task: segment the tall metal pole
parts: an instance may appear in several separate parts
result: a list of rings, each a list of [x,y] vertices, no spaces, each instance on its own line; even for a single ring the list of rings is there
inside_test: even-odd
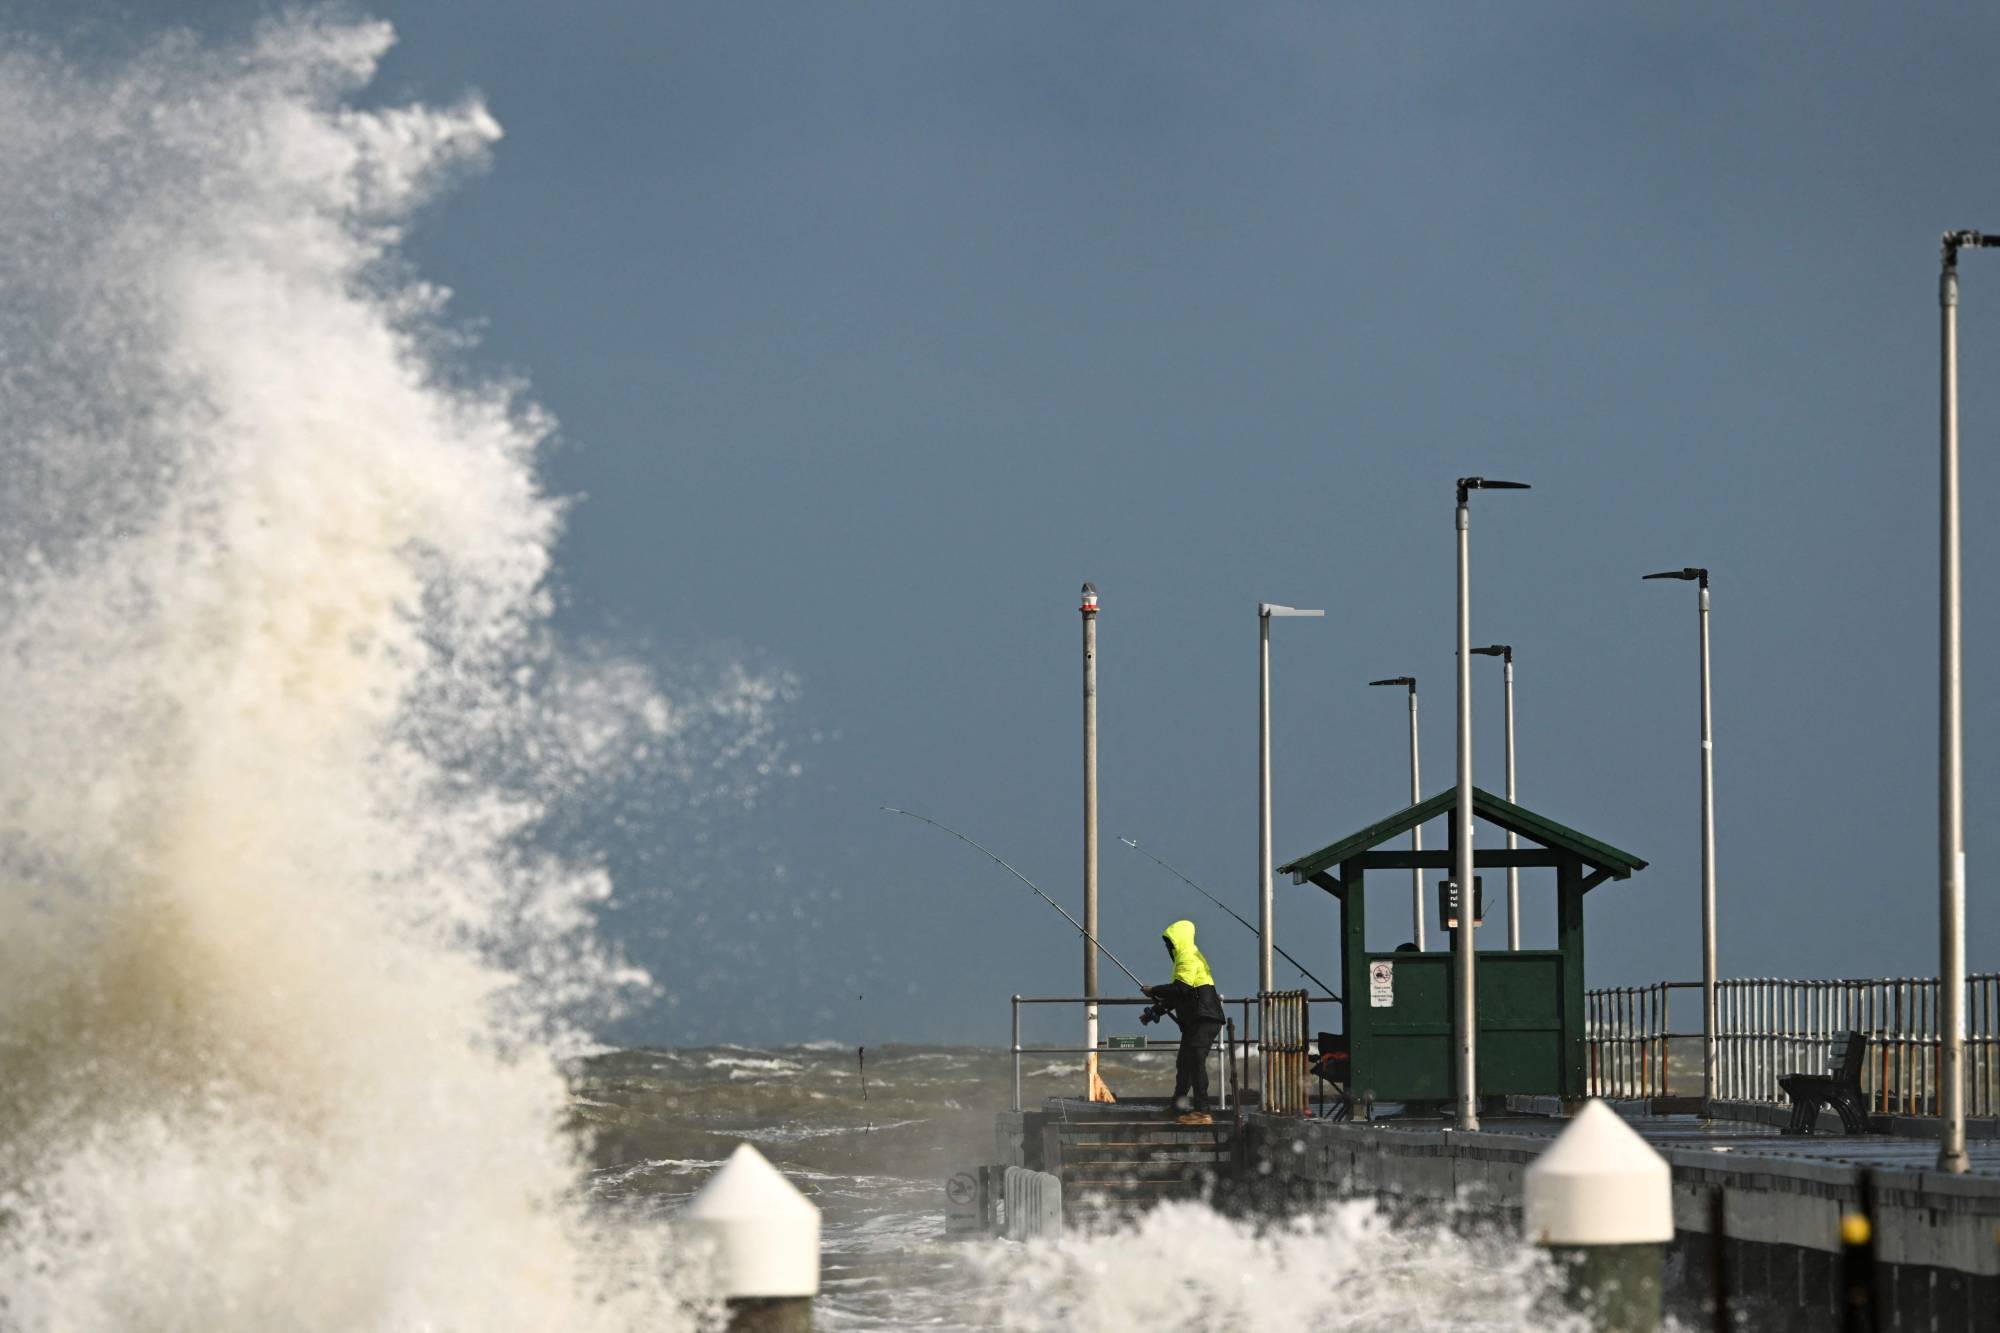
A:
[[[1270,622],[1275,617],[1323,617],[1326,612],[1260,602],[1258,607],[1260,644],[1259,683],[1259,812],[1258,881],[1260,888],[1259,947],[1260,954],[1259,990],[1266,993],[1273,989],[1273,958],[1274,936],[1273,907],[1274,865],[1271,802],[1270,679]]]
[[[2000,238],[1962,230],[1944,235],[1939,295],[1941,314],[1941,439],[1940,734],[1939,792],[1941,1049],[1938,1076],[1942,1128],[1938,1168],[1955,1173],[1967,1171],[1963,1069],[1965,961],[1965,861],[1963,787],[1961,592],[1957,377],[1958,250],[1965,247],[1990,247],[2000,243]]]
[[[1701,777],[1703,1008],[1704,1098],[1714,1100],[1719,1068],[1717,926],[1713,776],[1713,749],[1709,637],[1710,590],[1707,570],[1701,570],[1699,580],[1699,603],[1701,670]]]
[[[1515,765],[1513,691],[1513,648],[1506,644],[1495,644],[1471,650],[1476,655],[1501,656],[1504,662],[1506,800],[1511,804],[1515,801]],[[1518,867],[1510,865],[1508,870],[1508,950],[1518,950],[1520,946]],[[1511,852],[1518,847],[1517,835],[1511,828],[1507,833],[1507,846]]]
[[[1506,798],[1510,804],[1516,802],[1514,700],[1514,668],[1511,646],[1504,655],[1505,704]],[[1510,864],[1508,871],[1508,948],[1517,952],[1520,946],[1519,868]],[[1507,846],[1510,851],[1518,848],[1517,834],[1511,828],[1507,833]]]
[[[1469,514],[1467,481],[1458,481],[1456,514],[1457,550],[1457,769],[1452,848],[1454,855],[1454,880],[1458,889],[1458,923],[1454,940],[1457,979],[1456,1014],[1456,1067],[1457,1129],[1475,1132],[1479,1127],[1476,1079],[1476,1051],[1474,841],[1470,667],[1469,570]]]
[[[1700,655],[1700,729],[1702,880],[1701,896],[1704,1098],[1717,1097],[1719,1061],[1718,1038],[1717,945],[1713,787],[1713,751],[1709,640],[1710,574],[1706,567],[1689,567],[1642,576],[1646,580],[1697,581]]]
[[[1411,805],[1419,804],[1423,798],[1421,789],[1417,683],[1413,677],[1409,683]],[[1419,952],[1425,949],[1425,918],[1423,888],[1423,870],[1413,866],[1411,877],[1413,938]],[[1412,829],[1412,851],[1422,851],[1423,837],[1422,827],[1420,823]]]
[[[1259,783],[1258,880],[1260,887],[1259,930],[1259,992],[1270,992],[1273,988],[1272,948],[1274,937],[1273,894],[1274,866],[1271,803],[1270,716],[1269,698],[1270,614],[1267,606],[1259,605],[1260,660],[1259,665]]]
[[[1478,905],[1474,867],[1474,821],[1472,771],[1472,720],[1470,674],[1469,552],[1469,492],[1478,489],[1529,489],[1524,483],[1469,477],[1457,480],[1457,778],[1452,843],[1455,882],[1458,888],[1458,924],[1454,941],[1457,989],[1455,1010],[1457,1129],[1474,1132],[1479,1128],[1476,1074],[1476,918]]]
[[[1096,642],[1098,595],[1093,583],[1082,584],[1080,610],[1082,626],[1083,682],[1083,814],[1084,950],[1083,993],[1089,1003],[1085,1005],[1086,1098],[1095,1100],[1100,1081],[1097,1050],[1099,1022],[1097,941],[1099,934],[1098,781],[1096,674]]]

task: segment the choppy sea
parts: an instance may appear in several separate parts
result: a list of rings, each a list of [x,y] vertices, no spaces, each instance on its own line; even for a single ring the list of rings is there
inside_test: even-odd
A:
[[[818,1329],[1205,1330],[1512,1330],[1548,1327],[1545,1268],[1510,1237],[1467,1235],[1450,1228],[1393,1228],[1367,1203],[1340,1204],[1294,1218],[1229,1218],[1198,1203],[1169,1205],[1119,1229],[1069,1236],[1057,1244],[945,1238],[943,1183],[952,1172],[995,1159],[995,1113],[1012,1102],[1012,1065],[1007,1051],[967,1047],[821,1045],[618,1050],[594,1055],[573,1067],[574,1116],[594,1142],[589,1188],[600,1206],[666,1226],[739,1142],[752,1143],[823,1210],[823,1290],[814,1312]],[[1025,1104],[1075,1088],[1078,1069],[1043,1059],[1024,1070]],[[1161,1054],[1106,1071],[1116,1086],[1160,1081],[1168,1056]]]

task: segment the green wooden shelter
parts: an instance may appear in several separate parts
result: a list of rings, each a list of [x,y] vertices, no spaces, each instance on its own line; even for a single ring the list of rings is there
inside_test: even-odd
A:
[[[1584,897],[1605,880],[1627,878],[1647,862],[1476,787],[1473,816],[1535,846],[1475,848],[1474,869],[1554,868],[1558,903],[1558,937],[1555,949],[1479,950],[1476,977],[1478,1022],[1477,1073],[1480,1094],[1584,1096]],[[1438,850],[1383,849],[1382,844],[1456,809],[1455,787],[1277,868],[1298,883],[1313,883],[1339,899],[1341,968],[1352,1093],[1379,1101],[1447,1101],[1455,1096],[1451,1038],[1455,973],[1449,949],[1369,953],[1365,943],[1368,871],[1422,869],[1452,872],[1456,825],[1451,846]],[[1407,881],[1399,877],[1397,905],[1407,911]]]

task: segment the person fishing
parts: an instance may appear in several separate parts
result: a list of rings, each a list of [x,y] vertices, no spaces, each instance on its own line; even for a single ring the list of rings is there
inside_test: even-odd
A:
[[[1156,1003],[1142,1015],[1142,1023],[1155,1021],[1164,1014],[1171,1015],[1181,1029],[1172,1110],[1194,1116],[1206,1117],[1209,1101],[1207,1055],[1226,1019],[1208,962],[1195,943],[1196,928],[1191,920],[1181,919],[1170,924],[1161,935],[1173,964],[1172,980],[1157,986],[1141,986],[1142,992]]]

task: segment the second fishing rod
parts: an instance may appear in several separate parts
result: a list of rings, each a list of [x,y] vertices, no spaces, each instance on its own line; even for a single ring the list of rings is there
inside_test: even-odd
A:
[[[885,812],[908,816],[936,827],[974,848],[1013,875],[1045,902],[1059,912],[1078,933],[1116,966],[1144,992],[1147,986],[1107,948],[1087,931],[1075,917],[1015,867],[990,849],[958,830],[934,818],[905,809],[886,806],[881,807]],[[1142,847],[1136,840],[1120,837],[1121,842],[1144,855],[1181,880],[1254,934],[1256,927],[1172,865]],[[1274,950],[1311,982],[1319,986],[1337,1003],[1345,1003],[1333,988],[1308,970],[1286,951],[1274,945]]]
[[[1136,840],[1120,836],[1119,841],[1150,859],[1172,874],[1254,934],[1258,934],[1257,927],[1173,865],[1141,846]],[[1321,987],[1334,1002],[1344,1004],[1344,1000],[1333,989],[1298,962],[1292,955],[1274,943],[1273,950],[1295,968],[1308,980]]]
[[[1144,992],[1147,985],[1054,899],[1010,863],[974,839],[937,819],[908,810],[884,805],[880,808],[886,812],[911,817],[936,827],[974,848],[1001,866],[1027,886],[1041,899],[1060,913],[1078,933],[1131,979]]]

